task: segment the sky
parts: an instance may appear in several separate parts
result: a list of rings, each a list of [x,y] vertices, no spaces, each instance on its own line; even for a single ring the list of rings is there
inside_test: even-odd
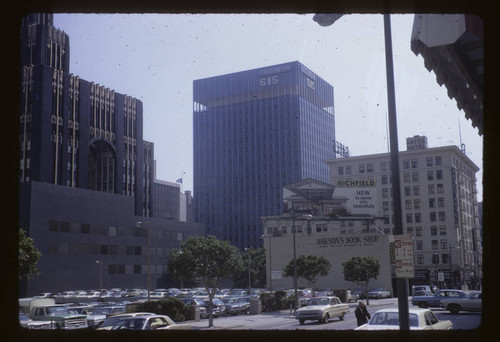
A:
[[[173,182],[183,177],[181,191],[193,190],[193,80],[294,61],[299,61],[334,87],[336,140],[348,147],[352,156],[388,152],[387,104],[383,17],[379,14],[346,14],[331,26],[322,27],[312,20],[314,14],[54,14],[54,25],[70,36],[70,72],[84,79],[136,98],[143,102],[144,127],[143,138],[154,143],[157,179]],[[478,201],[482,202],[483,139],[458,107],[455,100],[448,97],[446,87],[437,85],[435,74],[425,69],[423,57],[415,55],[409,48],[414,16],[409,14],[392,14],[391,18],[399,150],[406,150],[406,138],[425,134],[429,147],[466,144],[466,155],[481,169],[477,174]]]

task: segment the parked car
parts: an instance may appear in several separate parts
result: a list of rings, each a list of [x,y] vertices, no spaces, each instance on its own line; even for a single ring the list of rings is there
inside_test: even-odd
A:
[[[306,307],[298,309],[295,314],[295,318],[298,319],[300,324],[304,324],[306,320],[317,320],[320,322],[327,323],[330,318],[339,317],[340,320],[343,320],[345,315],[349,312],[349,306],[341,302],[339,298],[334,296],[327,296],[325,297],[315,297],[311,299]]]
[[[55,329],[57,328],[55,322],[51,321],[35,321],[30,319],[25,313],[21,312],[19,312],[19,322],[21,326],[21,327],[29,329]]]
[[[165,330],[169,329],[176,330],[190,330],[191,326],[188,324],[177,324],[169,317],[165,315],[145,315],[133,317],[123,318],[117,321],[114,325],[111,330]]]
[[[465,298],[461,297],[447,298],[441,300],[441,307],[442,307],[449,311],[453,314],[457,314],[461,311],[478,312],[482,311],[482,292],[472,292]]]
[[[112,315],[107,317],[99,326],[96,330],[111,330],[116,323],[121,320],[125,318],[140,316],[156,315],[154,313],[144,312],[135,312],[133,313],[128,313]]]
[[[125,306],[99,306],[94,308],[91,312],[91,314],[87,316],[86,320],[89,327],[94,329],[98,327],[103,323],[107,316],[111,314],[116,314],[123,313],[127,310]]]
[[[208,318],[209,314],[205,306],[205,304],[202,300],[195,298],[179,298],[185,305],[192,306],[199,306],[200,318]]]
[[[468,295],[464,292],[459,290],[447,289],[449,290],[440,290],[436,293],[432,295],[426,296],[412,296],[412,304],[421,307],[419,308],[437,307],[441,307],[441,300],[447,298],[453,297],[454,298],[464,298]]]
[[[432,295],[434,293],[438,291],[437,287],[436,286],[426,285],[413,285],[412,288],[412,296]]]
[[[359,299],[365,299],[366,297],[366,296],[362,288],[357,288],[351,291],[351,296],[355,296],[356,300]]]
[[[448,320],[440,321],[431,310],[425,309],[409,308],[409,318],[410,330],[452,330],[453,326],[452,322]],[[400,330],[399,321],[399,314],[397,306],[396,308],[388,308],[377,311],[371,318],[368,323],[355,328],[355,330]]]
[[[87,315],[79,314],[72,314],[68,311],[64,305],[50,305],[46,306],[33,307],[30,313],[30,319],[38,321],[52,321],[56,324],[58,329],[80,329],[88,327],[86,320]]]
[[[243,302],[240,298],[236,297],[225,297],[221,299],[225,305],[226,309],[228,315],[237,315],[242,313],[246,313],[248,307],[247,303]]]
[[[367,295],[368,297],[369,298],[379,298],[377,299],[385,298],[389,298],[391,297],[391,293],[385,289],[383,288],[377,288],[370,290]]]

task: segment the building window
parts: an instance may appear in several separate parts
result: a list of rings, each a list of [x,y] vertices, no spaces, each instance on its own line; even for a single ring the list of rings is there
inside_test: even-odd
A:
[[[382,174],[381,179],[383,185],[387,185],[388,183],[388,177],[387,175],[383,175]]]
[[[418,240],[417,242],[416,240],[416,249],[419,250],[423,250],[423,242],[422,240]]]
[[[412,209],[412,201],[410,200],[406,200],[405,203],[406,209]]]
[[[435,159],[435,165],[437,166],[441,166],[442,164],[442,157],[440,156],[436,156]]]
[[[404,188],[405,194],[405,196],[411,196],[411,187],[408,186]]]
[[[365,173],[365,164],[360,164],[359,167],[359,173],[362,174],[360,173]]]
[[[439,221],[441,222],[446,221],[445,214],[445,212],[444,211],[440,211],[439,214]]]
[[[381,171],[387,171],[387,162],[381,162],[380,167],[381,165]]]
[[[108,264],[108,274],[116,274],[117,272],[117,267],[115,266],[118,266],[114,264],[110,264],[109,266]]]
[[[424,256],[422,254],[418,254],[417,257],[417,264],[421,264],[420,265],[424,264]]]
[[[440,240],[440,250],[441,248],[443,250],[448,249],[447,242],[447,240]]]
[[[409,169],[409,164],[410,166],[409,160],[403,160],[403,169]]]
[[[410,181],[410,173],[404,173],[403,178],[404,178],[404,182],[407,183],[411,182]]]
[[[49,223],[49,231],[54,232],[58,232],[59,230],[59,222],[54,220],[50,220]]]
[[[415,230],[415,235],[418,236],[422,236],[422,228],[420,227],[416,227]]]
[[[413,172],[412,175],[412,181],[414,182],[418,182],[419,180],[419,173],[417,172]]]
[[[420,199],[415,199],[414,202],[414,208],[416,209],[420,209]]]
[[[436,170],[436,179],[438,180],[442,180],[443,178],[443,174],[442,170]]]
[[[412,159],[411,164],[412,164],[412,168],[418,168],[418,160],[416,159]]]
[[[433,165],[433,158],[431,157],[426,157],[426,166],[428,167],[432,167]]]
[[[431,170],[432,171],[428,171],[427,174],[427,180],[429,181],[434,179],[433,174],[434,176],[434,172]]]
[[[351,166],[349,165],[348,165],[345,167],[346,175],[350,175],[352,172]]]
[[[421,221],[421,213],[415,213],[415,223],[420,223]]]
[[[437,184],[437,193],[442,193],[444,192],[444,188],[443,184]]]
[[[373,172],[373,165],[372,163],[368,163],[367,166],[367,172],[369,173]]]
[[[387,188],[383,188],[382,191],[382,197],[384,198],[388,198],[389,196],[389,189]]]
[[[431,240],[431,246],[432,250],[437,250],[438,248],[438,240]]]
[[[383,209],[384,211],[388,211],[389,209],[389,202],[385,201],[383,203]]]
[[[435,206],[435,198],[430,198],[428,199],[429,203],[429,208],[434,208]]]
[[[407,227],[407,233],[411,235],[413,234],[413,227]]]
[[[429,214],[430,220],[430,222],[436,222],[436,213],[434,212],[430,212]]]
[[[416,195],[420,195],[420,193],[419,186],[414,186],[413,189],[413,195],[418,196]]]
[[[412,214],[406,214],[406,223],[413,223],[413,218]]]
[[[343,166],[339,166],[338,169],[338,175],[343,175],[344,173],[344,168]]]
[[[431,226],[431,234],[432,236],[436,236],[437,234],[437,226]]]
[[[435,192],[435,188],[433,184],[429,184],[428,187],[428,194],[434,194]]]
[[[438,197],[438,207],[442,207],[446,206],[444,205],[445,201],[444,203],[444,198],[442,198]]]
[[[445,225],[441,225],[440,227],[439,225],[439,229],[440,235],[446,235],[446,227]]]

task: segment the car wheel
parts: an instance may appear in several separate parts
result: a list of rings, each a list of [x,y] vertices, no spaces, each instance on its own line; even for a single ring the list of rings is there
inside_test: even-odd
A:
[[[300,325],[304,325],[305,321],[306,320],[300,319],[299,321]]]
[[[323,317],[321,321],[319,322],[326,323],[328,322],[330,317],[328,313],[326,313]]]
[[[428,303],[424,302],[419,302],[418,305],[419,308],[427,308],[429,307]]]
[[[340,321],[344,320],[345,316],[345,313],[341,313],[340,317],[339,315],[339,320],[342,320]]]
[[[448,306],[448,310],[449,310],[451,314],[458,314],[460,312],[460,308],[461,309],[459,305],[455,304],[452,304]]]

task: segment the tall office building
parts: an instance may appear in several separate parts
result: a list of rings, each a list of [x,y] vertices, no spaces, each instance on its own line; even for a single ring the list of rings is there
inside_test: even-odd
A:
[[[194,80],[194,213],[195,221],[204,224],[206,233],[231,242],[241,249],[248,247],[258,248],[262,243],[262,229],[261,216],[282,214],[282,187],[305,178],[328,182],[328,167],[323,161],[336,157],[333,148],[335,137],[334,100],[333,87],[298,61],[287,63],[198,80]]]
[[[44,292],[98,288],[101,282],[103,287],[146,288],[150,277],[152,289],[179,286],[166,269],[166,261],[171,250],[192,235],[203,235],[203,225],[178,221],[178,209],[175,213],[177,220],[169,220],[161,216],[164,211],[161,201],[154,201],[153,184],[154,144],[142,139],[143,115],[141,101],[98,84],[81,79],[69,72],[69,37],[62,31],[53,27],[53,14],[32,14],[23,18],[21,29],[21,85],[20,114],[19,227],[27,231],[42,256],[37,266],[40,272],[30,281],[23,280],[20,284],[20,295],[31,296]],[[179,192],[177,188],[176,203],[179,208]],[[159,215],[153,215],[155,209]]]
[[[435,282],[441,286],[456,287],[465,286],[477,288],[482,276],[482,240],[475,174],[480,170],[462,151],[455,146],[428,148],[426,136],[407,137],[407,150],[399,153],[401,180],[401,200],[403,224],[403,234],[413,236],[415,277],[411,280],[416,284]],[[390,154],[377,154],[335,159],[327,162],[330,168],[330,183],[335,185],[345,181],[370,181],[375,183],[373,200],[378,206],[379,216],[383,218],[375,223],[385,234],[394,234]]]

